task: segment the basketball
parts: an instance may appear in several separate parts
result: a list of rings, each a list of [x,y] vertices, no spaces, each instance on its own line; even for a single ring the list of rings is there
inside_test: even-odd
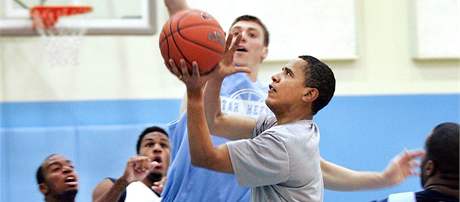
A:
[[[190,72],[192,68],[192,62],[195,61],[198,63],[200,74],[204,75],[210,72],[219,63],[223,56],[225,49],[225,34],[217,20],[207,13],[199,10],[185,10],[179,12],[172,16],[170,18],[163,26],[159,39],[159,44],[162,56],[167,67],[170,68],[169,59],[173,59],[178,68],[180,59],[184,59]]]

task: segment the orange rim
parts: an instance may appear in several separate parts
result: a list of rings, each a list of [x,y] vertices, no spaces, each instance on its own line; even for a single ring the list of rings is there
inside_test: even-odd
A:
[[[39,28],[48,29],[54,27],[58,21],[60,17],[65,16],[69,16],[87,13],[92,11],[92,7],[88,6],[64,5],[66,6],[36,6],[30,9],[30,14],[33,19],[33,28]]]

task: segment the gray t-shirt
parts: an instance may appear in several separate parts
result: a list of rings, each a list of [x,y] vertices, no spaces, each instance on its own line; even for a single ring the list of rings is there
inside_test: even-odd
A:
[[[276,125],[276,118],[266,116],[258,119],[252,135],[252,139],[247,139],[229,142],[227,144],[234,172],[240,185],[251,187],[252,201],[256,202],[261,201],[286,201],[319,202],[323,201],[323,184],[320,163],[319,142],[320,136],[318,127],[312,120],[302,120],[286,124]]]

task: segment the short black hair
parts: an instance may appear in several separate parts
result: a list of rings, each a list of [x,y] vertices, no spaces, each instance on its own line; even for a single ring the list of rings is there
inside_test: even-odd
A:
[[[313,115],[314,115],[328,104],[334,95],[336,82],[333,71],[329,68],[330,67],[318,59],[312,56],[307,55],[303,55],[298,57],[307,62],[307,67],[303,69],[305,73],[305,86],[314,88],[318,89],[319,93],[318,97],[312,104],[312,111]]]
[[[168,134],[163,128],[156,126],[152,126],[143,130],[143,132],[139,135],[136,146],[136,150],[137,154],[139,154],[141,146],[141,143],[145,135],[147,135],[149,133],[155,132],[159,132],[164,134],[169,138]]]
[[[458,176],[459,172],[459,124],[451,122],[446,122],[438,125],[434,128],[431,134],[427,139],[425,143],[426,157],[427,160],[432,160],[436,168],[442,176],[444,174],[454,175]]]
[[[250,15],[243,15],[238,17],[232,22],[231,27],[237,23],[237,22],[244,21],[254,22],[258,24],[262,27],[264,36],[264,44],[267,48],[269,44],[270,39],[269,41],[270,36],[269,32],[267,28],[262,21],[258,18],[254,16]]]
[[[36,172],[36,178],[37,184],[40,184],[45,182],[45,176],[43,172],[43,163],[53,156],[57,155],[58,154],[54,153],[52,154],[51,154],[45,158],[37,169]]]

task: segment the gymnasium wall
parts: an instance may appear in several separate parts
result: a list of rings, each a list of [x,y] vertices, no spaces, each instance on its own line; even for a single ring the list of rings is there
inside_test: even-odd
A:
[[[91,192],[97,182],[108,176],[117,177],[121,175],[127,159],[134,154],[135,140],[143,128],[152,124],[163,126],[177,117],[184,88],[165,68],[158,48],[158,35],[150,36],[119,37],[113,36],[87,37],[80,50],[80,66],[50,67],[41,55],[40,40],[36,37],[0,37],[0,201],[38,201],[42,198],[34,179],[35,171],[40,162],[50,153],[63,153],[73,160],[80,175],[80,191],[77,201],[90,201]],[[409,0],[366,1],[356,0],[356,10],[357,58],[352,60],[327,60],[333,69],[337,80],[336,98],[315,118],[321,129],[321,153],[324,158],[353,169],[378,171],[384,169],[390,159],[405,148],[412,149],[422,148],[425,137],[436,124],[446,121],[460,122],[460,59],[418,60],[412,59],[411,5]],[[368,201],[385,197],[390,193],[420,189],[419,178],[414,177],[391,189],[347,193],[325,191],[325,202]],[[268,85],[270,75],[280,70],[281,65],[288,61],[265,61],[258,78]],[[162,25],[167,15],[162,1],[158,1],[158,26]],[[269,27],[269,29],[287,29],[284,27]]]

